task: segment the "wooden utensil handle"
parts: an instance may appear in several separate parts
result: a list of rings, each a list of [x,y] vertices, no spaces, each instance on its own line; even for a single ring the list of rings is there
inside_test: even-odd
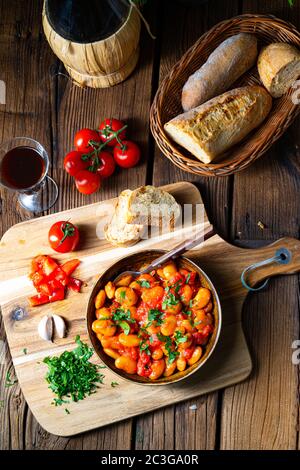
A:
[[[174,248],[153,261],[147,268],[141,271],[141,273],[146,273],[150,272],[170,260],[174,260],[179,256],[210,238],[215,234],[213,227],[209,224],[204,230],[199,232],[192,238],[184,241],[174,247]]]
[[[256,250],[252,250],[251,262],[249,264],[256,264],[262,262],[267,259],[271,259],[277,255],[281,257],[281,261],[274,261],[262,266],[253,267],[247,274],[247,283],[251,286],[255,286],[257,285],[266,279],[276,275],[287,274],[293,274],[300,271],[300,241],[296,239],[286,237],[281,239],[280,239],[266,247]]]

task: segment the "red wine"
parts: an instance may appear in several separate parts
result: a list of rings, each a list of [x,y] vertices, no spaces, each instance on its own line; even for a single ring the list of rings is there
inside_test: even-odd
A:
[[[30,147],[22,146],[24,147],[17,147],[6,153],[2,160],[0,169],[1,173],[1,180],[5,185],[14,189],[20,189],[18,190],[29,188],[39,182],[44,172],[45,168],[44,160],[36,150]]]

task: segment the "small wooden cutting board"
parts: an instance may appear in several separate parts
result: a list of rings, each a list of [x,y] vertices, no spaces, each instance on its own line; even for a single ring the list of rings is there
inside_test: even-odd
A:
[[[182,233],[188,239],[192,227],[176,229],[174,235],[153,237],[128,248],[114,248],[105,240],[100,240],[96,233],[97,224],[101,223],[104,212],[114,200],[82,207],[17,224],[6,232],[0,244],[0,299],[7,337],[18,380],[30,408],[38,422],[49,432],[63,436],[70,436],[118,421],[225,387],[245,379],[251,372],[252,364],[242,329],[241,320],[242,305],[247,293],[240,280],[241,271],[250,264],[270,256],[274,251],[273,245],[257,250],[247,250],[231,246],[217,235],[187,254],[198,263],[210,277],[219,293],[223,316],[223,325],[219,342],[211,358],[199,371],[185,381],[160,387],[139,385],[123,380],[107,369],[103,369],[105,376],[104,383],[96,393],[80,402],[66,405],[71,414],[66,414],[63,407],[56,407],[51,404],[53,397],[44,378],[48,367],[42,362],[44,357],[75,348],[74,339],[77,334],[84,341],[88,341],[86,329],[86,308],[91,288],[101,273],[116,260],[134,252],[154,248],[169,249],[177,244]],[[75,275],[86,283],[81,294],[70,293],[64,301],[33,308],[29,307],[27,297],[35,292],[27,276],[31,259],[39,253],[49,254],[60,260],[78,257],[82,262]],[[69,219],[78,226],[82,235],[82,242],[78,252],[65,255],[54,254],[47,242],[48,231],[53,222]],[[64,317],[68,325],[68,336],[63,339],[55,339],[53,343],[43,341],[37,334],[37,327],[41,317],[49,313],[55,313]],[[163,187],[172,194],[180,204],[202,204],[200,193],[192,183],[181,182]],[[206,215],[202,224],[209,225]],[[113,381],[120,385],[112,388]],[[95,357],[94,362],[101,362]]]

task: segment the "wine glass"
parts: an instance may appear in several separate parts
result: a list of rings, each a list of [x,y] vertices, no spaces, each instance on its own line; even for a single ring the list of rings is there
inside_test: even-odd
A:
[[[38,142],[33,139],[26,137],[17,137],[5,142],[0,145],[0,185],[8,189],[19,193],[18,201],[23,208],[29,211],[39,213],[47,210],[55,204],[58,196],[58,188],[56,183],[51,177],[47,175],[49,167],[49,157],[43,146]]]

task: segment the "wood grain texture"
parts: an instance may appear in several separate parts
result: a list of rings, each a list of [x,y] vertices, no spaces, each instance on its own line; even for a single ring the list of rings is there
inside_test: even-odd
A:
[[[163,412],[159,412],[137,419],[137,438],[142,435],[142,429],[145,433],[144,447],[142,447],[141,440],[137,439],[136,444],[138,448],[153,449],[190,448],[193,442],[196,449],[213,449],[216,441],[217,429],[217,412],[218,392],[205,398],[201,397],[192,401],[197,406],[197,410],[189,412],[187,406],[171,407]],[[160,20],[159,37],[160,60],[156,78],[157,84],[163,79],[167,71],[179,60],[181,56],[202,34],[216,23],[224,19],[229,18],[238,14],[238,0],[227,2],[216,0],[197,7],[193,6],[187,7],[180,5],[174,6],[174,2],[164,2],[163,15]],[[155,145],[153,175],[153,183],[157,185],[175,181],[191,181],[199,188],[210,220],[218,232],[223,238],[228,239],[228,229],[230,222],[232,177],[210,179],[196,176],[183,172],[162,155],[159,149]],[[171,439],[167,433],[158,433],[156,429],[166,429],[170,429],[175,439]],[[187,439],[186,432],[187,419],[191,426],[192,431]],[[207,423],[211,416],[215,416],[213,420]],[[154,421],[156,426],[151,426]],[[176,427],[174,416],[176,416]]]
[[[116,377],[109,369],[105,369],[105,381],[100,391],[78,404],[67,404],[71,414],[66,417],[63,407],[51,406],[52,394],[47,388],[44,378],[47,367],[41,362],[44,357],[60,354],[64,349],[74,349],[74,337],[79,334],[84,341],[87,337],[86,326],[86,311],[91,289],[101,273],[116,260],[132,253],[155,248],[166,249],[176,245],[182,237],[190,238],[194,229],[192,225],[177,228],[166,237],[156,236],[142,241],[130,248],[116,248],[109,245],[106,240],[100,238],[96,228],[103,217],[103,208],[113,204],[107,201],[55,214],[22,223],[13,227],[2,237],[0,255],[0,299],[7,337],[17,376],[25,397],[32,411],[44,429],[56,435],[68,436],[108,424],[218,389],[246,378],[251,370],[251,361],[241,327],[241,310],[247,291],[241,284],[240,273],[247,264],[263,259],[275,251],[274,247],[257,250],[246,250],[231,246],[216,235],[201,245],[189,252],[189,256],[196,261],[211,278],[219,294],[223,312],[221,337],[214,354],[201,368],[186,380],[165,386],[162,393],[161,387],[147,387],[127,381],[118,376],[119,386],[112,390],[110,384]],[[85,243],[74,256],[80,255],[81,264],[76,273],[85,285],[80,295],[68,295],[67,300],[35,308],[29,308],[27,298],[34,289],[26,278],[29,262],[38,250],[46,254],[51,252],[45,240],[48,227],[58,219],[71,220],[80,227]],[[41,318],[51,312],[61,315],[68,322],[68,336],[63,339],[55,339],[53,344],[44,341],[37,335],[37,326]],[[189,183],[178,183],[164,187],[182,204],[203,204],[197,187]],[[25,313],[21,319],[15,319],[14,313],[17,308],[23,308]],[[197,224],[199,231],[209,225],[205,216],[204,221]],[[229,260],[227,266],[222,269],[224,253]],[[26,240],[26,249],[18,243],[20,239]],[[68,256],[55,256],[61,260]],[[27,347],[27,355],[22,351]],[[300,259],[297,266],[300,270]],[[100,362],[95,356],[95,362]]]
[[[297,445],[297,432],[299,421],[297,391],[299,387],[298,371],[291,361],[292,341],[299,338],[299,288],[297,275],[289,278],[271,280],[267,291],[257,294],[250,295],[243,316],[245,330],[254,362],[253,374],[249,380],[243,384],[227,389],[224,393],[222,405],[221,448],[226,449],[295,449]],[[299,238],[299,193],[300,185],[298,145],[299,118],[278,142],[260,160],[244,171],[234,176],[233,204],[231,236],[240,240],[254,239],[269,240],[288,235]],[[293,23],[299,28],[299,4],[291,10],[286,2],[280,0],[267,2],[244,0],[243,5],[243,12],[271,13]],[[257,225],[260,220],[266,228],[262,229]]]
[[[11,2],[8,8],[6,1],[1,3],[1,27],[0,58],[3,72],[0,79],[5,79],[10,85],[7,89],[8,98],[6,106],[0,104],[0,113],[2,138],[7,139],[14,135],[27,135],[35,137],[43,143],[50,154],[51,162],[50,174],[58,182],[60,189],[60,197],[51,212],[90,203],[105,198],[115,196],[123,189],[136,186],[144,183],[146,176],[149,132],[147,124],[151,99],[151,86],[153,63],[153,42],[143,30],[141,38],[144,53],[140,57],[138,68],[128,81],[109,90],[81,89],[72,84],[50,49],[44,37],[41,23],[42,1],[27,1],[26,7],[16,0]],[[143,156],[141,164],[136,168],[116,173],[97,195],[84,197],[77,192],[70,178],[62,169],[63,156],[73,147],[73,133],[81,127],[97,127],[100,120],[108,116],[120,117],[127,121],[132,131],[132,136],[141,146]],[[7,432],[0,435],[0,448],[31,449],[42,448],[57,449],[66,447],[69,441],[62,438],[54,438],[43,430],[31,415],[18,387],[4,388],[5,375],[8,369],[13,373],[12,365],[8,354],[7,364],[1,368],[1,394],[4,398],[4,408],[0,410],[1,424],[6,424]],[[118,448],[118,441],[123,448],[131,448],[131,422],[120,425],[94,432],[77,439],[78,447],[91,448]],[[1,191],[1,233],[17,222],[31,218],[32,215],[20,209],[16,202],[16,197],[5,191]],[[22,405],[7,408],[16,395]],[[148,17],[155,29],[155,14],[150,9]],[[2,338],[6,340],[2,329]]]

